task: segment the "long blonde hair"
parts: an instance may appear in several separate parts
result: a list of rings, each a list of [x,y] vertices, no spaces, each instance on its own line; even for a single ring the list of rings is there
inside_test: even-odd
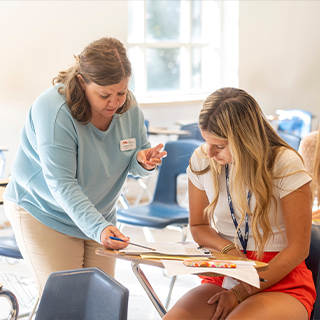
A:
[[[221,139],[228,139],[229,146],[233,157],[233,164],[230,176],[230,189],[233,201],[242,214],[241,224],[247,212],[252,218],[251,224],[252,232],[259,257],[262,254],[265,246],[273,233],[270,226],[269,213],[272,201],[276,204],[273,194],[274,180],[273,169],[277,156],[287,148],[297,152],[278,136],[264,115],[256,100],[244,90],[233,88],[222,88],[211,94],[205,101],[199,117],[199,130],[206,130]],[[218,177],[223,167],[211,157],[210,165],[213,176],[213,182],[216,193],[213,200],[205,210],[205,214],[210,216],[213,221],[213,213],[219,199],[219,190]],[[256,203],[252,213],[247,202],[247,189],[255,196]],[[262,230],[261,234],[258,228]]]
[[[313,201],[316,197],[317,201],[316,203],[317,207],[319,207],[320,201],[319,196],[320,198],[320,127],[319,130],[318,138],[315,150],[315,152],[313,160],[313,172],[312,189]]]
[[[67,70],[61,71],[58,74],[53,80],[54,85],[61,83],[65,86],[58,87],[58,92],[66,96],[66,102],[69,107],[74,118],[83,123],[90,122],[92,114],[91,107],[81,87],[78,77],[80,74],[86,83],[94,83],[101,86],[107,86],[119,83],[123,80],[131,76],[131,64],[127,57],[126,50],[121,42],[114,38],[106,38],[106,37],[95,41],[85,47],[81,54],[75,57],[76,63]],[[131,107],[130,95],[127,91],[126,100],[122,107],[115,112],[121,114],[127,111]]]

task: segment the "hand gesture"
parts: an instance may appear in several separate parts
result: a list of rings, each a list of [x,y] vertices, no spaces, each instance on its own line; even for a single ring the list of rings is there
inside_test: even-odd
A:
[[[128,242],[130,239],[129,237],[125,237],[115,226],[111,225],[107,227],[102,231],[100,238],[102,245],[107,249],[122,249],[128,246]],[[116,237],[121,239],[126,242],[123,242],[119,241],[110,239],[110,236]]]
[[[160,151],[163,147],[163,146],[162,142],[155,147],[139,151],[137,155],[137,160],[141,166],[147,170],[151,170],[155,168],[157,165],[161,165],[162,161],[160,160],[167,155],[167,152],[165,151],[160,152]]]

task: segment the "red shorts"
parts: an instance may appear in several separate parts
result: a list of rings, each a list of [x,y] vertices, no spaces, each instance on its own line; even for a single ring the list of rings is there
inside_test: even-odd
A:
[[[297,299],[304,305],[307,310],[309,315],[309,320],[311,314],[316,297],[316,292],[315,287],[312,276],[312,272],[307,268],[305,262],[302,262],[286,276],[274,285],[262,291],[263,292],[274,291],[281,292],[289,294]],[[202,279],[202,283],[210,283],[215,284],[221,287],[223,282],[224,277],[210,277],[200,276]],[[265,262],[267,263],[274,257],[279,253],[277,252],[265,252],[263,256],[259,261]],[[256,253],[252,251],[248,251],[246,256],[250,259],[259,260],[256,257]]]

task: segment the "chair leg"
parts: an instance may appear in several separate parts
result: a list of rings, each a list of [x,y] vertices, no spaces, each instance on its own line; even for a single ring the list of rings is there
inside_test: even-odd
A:
[[[171,299],[173,288],[176,280],[176,276],[172,276],[171,279],[168,294],[167,296],[165,306],[167,310]],[[187,237],[187,235],[186,226],[179,226],[181,233],[182,238],[182,242],[185,242]]]
[[[122,231],[123,233],[124,223],[122,223],[118,222],[117,225],[117,227],[121,233]]]
[[[181,241],[184,242],[186,241],[187,237],[187,235],[186,226],[180,226],[181,230],[181,235],[182,237]]]
[[[149,242],[155,242],[155,240],[151,230],[149,230],[151,229],[147,227],[143,227],[142,229],[145,237],[148,243]]]
[[[30,313],[29,312],[28,320],[32,320],[33,317],[36,312],[40,299],[40,297],[38,297]]]
[[[168,309],[171,298],[172,293],[173,289],[177,276],[172,276],[171,279],[168,293],[165,305],[165,308]]]
[[[124,209],[128,209],[130,206],[130,205],[124,195],[125,194],[121,194],[119,198],[119,201],[120,203]]]
[[[158,312],[161,318],[167,313],[166,308],[162,305],[161,301],[150,284],[140,267],[139,264],[132,262],[131,266],[134,273],[142,286],[146,292],[148,296]]]
[[[152,199],[152,196],[149,190],[148,191],[148,186],[150,178],[149,176],[146,182],[146,183],[140,178],[139,177],[138,182],[141,188],[141,190],[138,195],[134,203],[134,206],[138,206],[139,205],[142,198],[145,193],[147,194],[149,201]]]

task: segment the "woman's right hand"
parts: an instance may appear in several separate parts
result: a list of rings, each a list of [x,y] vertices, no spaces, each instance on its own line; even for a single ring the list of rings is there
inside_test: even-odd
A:
[[[125,237],[119,230],[119,229],[112,225],[111,225],[107,227],[102,231],[100,238],[102,245],[107,249],[114,249],[119,250],[117,249],[122,249],[128,246],[130,239],[129,237]],[[110,239],[110,236],[119,238],[123,240],[125,242]]]

